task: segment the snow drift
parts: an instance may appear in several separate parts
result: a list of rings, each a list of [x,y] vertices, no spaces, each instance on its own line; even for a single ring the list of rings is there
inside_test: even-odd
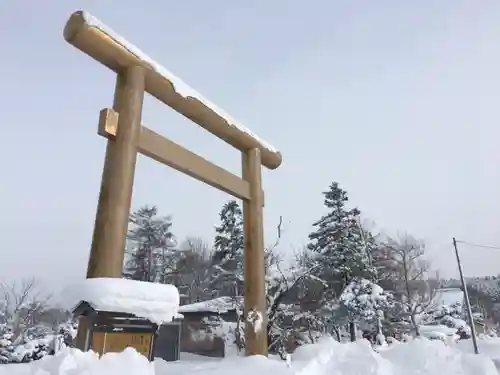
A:
[[[121,353],[109,353],[98,359],[97,355],[91,352],[84,353],[75,349],[67,349],[52,357],[47,357],[29,364],[0,366],[0,375],[149,375],[226,374],[293,375],[453,375],[499,375],[490,356],[470,354],[453,346],[446,346],[443,342],[420,339],[407,343],[395,344],[376,353],[365,340],[349,344],[341,344],[328,337],[318,343],[301,347],[292,355],[291,366],[282,361],[258,356],[243,358],[234,357],[222,360],[200,358],[196,361],[165,362],[158,359],[152,364],[144,357],[136,353],[134,349],[129,348]]]

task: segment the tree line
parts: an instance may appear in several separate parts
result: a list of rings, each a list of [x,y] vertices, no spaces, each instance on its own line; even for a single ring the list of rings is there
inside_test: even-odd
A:
[[[360,209],[349,205],[348,193],[333,181],[323,195],[325,214],[312,223],[312,230],[304,247],[290,264],[284,263],[283,252],[287,250],[280,248],[281,226],[277,230],[276,240],[266,248],[266,285],[268,330],[268,340],[271,352],[283,350],[288,341],[312,341],[326,333],[340,336],[342,327],[349,323],[353,326],[361,321],[371,323],[376,319],[379,329],[389,330],[399,326],[419,334],[418,317],[432,301],[438,282],[437,275],[431,275],[430,263],[425,259],[425,244],[406,233],[394,238],[374,232],[362,224]],[[145,206],[131,214],[123,277],[152,282],[175,284],[188,303],[207,300],[218,297],[240,297],[243,293],[244,248],[242,211],[238,202],[231,200],[221,208],[212,247],[201,238],[188,238],[179,243],[172,229],[172,216],[160,216],[156,206]],[[358,284],[357,291],[376,286],[390,292],[390,299],[385,297],[361,307],[343,299],[342,294],[352,283]],[[370,310],[385,312],[371,314]]]
[[[349,202],[347,192],[334,182],[322,193],[324,214],[311,224],[311,232],[305,240],[306,244],[288,263],[282,255],[291,249],[284,249],[280,242],[283,232],[280,220],[276,233],[265,250],[268,343],[270,352],[284,355],[291,347],[314,341],[325,334],[334,336],[339,340],[353,338],[355,326],[387,335],[411,333],[418,336],[420,326],[429,322],[449,323],[451,318],[460,316],[456,305],[439,312],[431,304],[439,287],[459,287],[459,280],[440,280],[425,257],[426,244],[408,234],[393,237],[377,232],[363,223],[361,211]],[[224,296],[234,302],[239,318],[234,331],[234,342],[241,349],[245,345],[243,332],[245,321],[242,303],[244,258],[243,217],[240,205],[232,200],[224,204],[220,212],[214,238],[210,242],[198,237],[191,237],[181,240],[174,234],[172,217],[160,215],[158,208],[154,206],[141,207],[130,215],[123,274],[127,278],[150,282],[175,284],[187,304]],[[77,322],[73,321],[70,313],[53,306],[51,296],[41,290],[33,278],[18,282],[0,282],[0,363],[31,361],[53,352],[62,345],[71,345]],[[476,319],[500,322],[500,277],[467,279],[467,284]],[[208,322],[206,330],[210,331],[213,322]]]

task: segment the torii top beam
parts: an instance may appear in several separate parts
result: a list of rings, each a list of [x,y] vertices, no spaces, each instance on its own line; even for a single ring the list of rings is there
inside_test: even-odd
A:
[[[280,152],[262,140],[231,117],[194,90],[170,72],[94,17],[83,11],[77,11],[71,15],[64,29],[64,37],[66,41],[117,73],[123,72],[125,68],[132,66],[142,66],[146,68],[146,74],[145,91],[210,132],[242,152],[257,148],[261,151],[262,164],[270,169],[275,169],[280,166],[282,159]]]

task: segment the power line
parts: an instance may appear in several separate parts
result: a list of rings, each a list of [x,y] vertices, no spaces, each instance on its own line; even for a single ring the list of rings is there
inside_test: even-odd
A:
[[[500,247],[498,246],[492,246],[477,244],[464,241],[458,240],[455,241],[458,243],[459,243],[470,246],[484,248],[500,250]]]

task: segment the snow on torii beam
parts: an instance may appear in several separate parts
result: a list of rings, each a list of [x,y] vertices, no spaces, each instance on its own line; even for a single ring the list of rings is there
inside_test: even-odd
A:
[[[237,122],[150,58],[99,21],[81,10],[72,14],[64,29],[64,38],[71,44],[117,73],[113,108],[101,110],[98,133],[108,139],[88,267],[86,277],[121,277],[133,186],[137,153],[141,153],[160,162],[243,200],[244,230],[244,293],[246,321],[246,354],[267,354],[267,331],[263,221],[263,195],[261,177],[261,165],[274,170],[282,163],[281,154]],[[242,158],[242,177],[238,177],[141,125],[142,108],[145,91],[240,151]],[[83,349],[85,341],[85,318],[80,322],[76,345]]]
[[[178,78],[137,48],[129,43],[108,27],[94,17],[83,11],[77,11],[71,15],[64,29],[64,37],[66,41],[109,68],[117,73],[123,72],[129,66],[141,66],[146,68],[145,91],[237,149],[244,152],[256,148],[260,149],[262,165],[270,169],[275,169],[280,166],[282,159],[280,152],[259,138],[215,105],[210,102]]]

